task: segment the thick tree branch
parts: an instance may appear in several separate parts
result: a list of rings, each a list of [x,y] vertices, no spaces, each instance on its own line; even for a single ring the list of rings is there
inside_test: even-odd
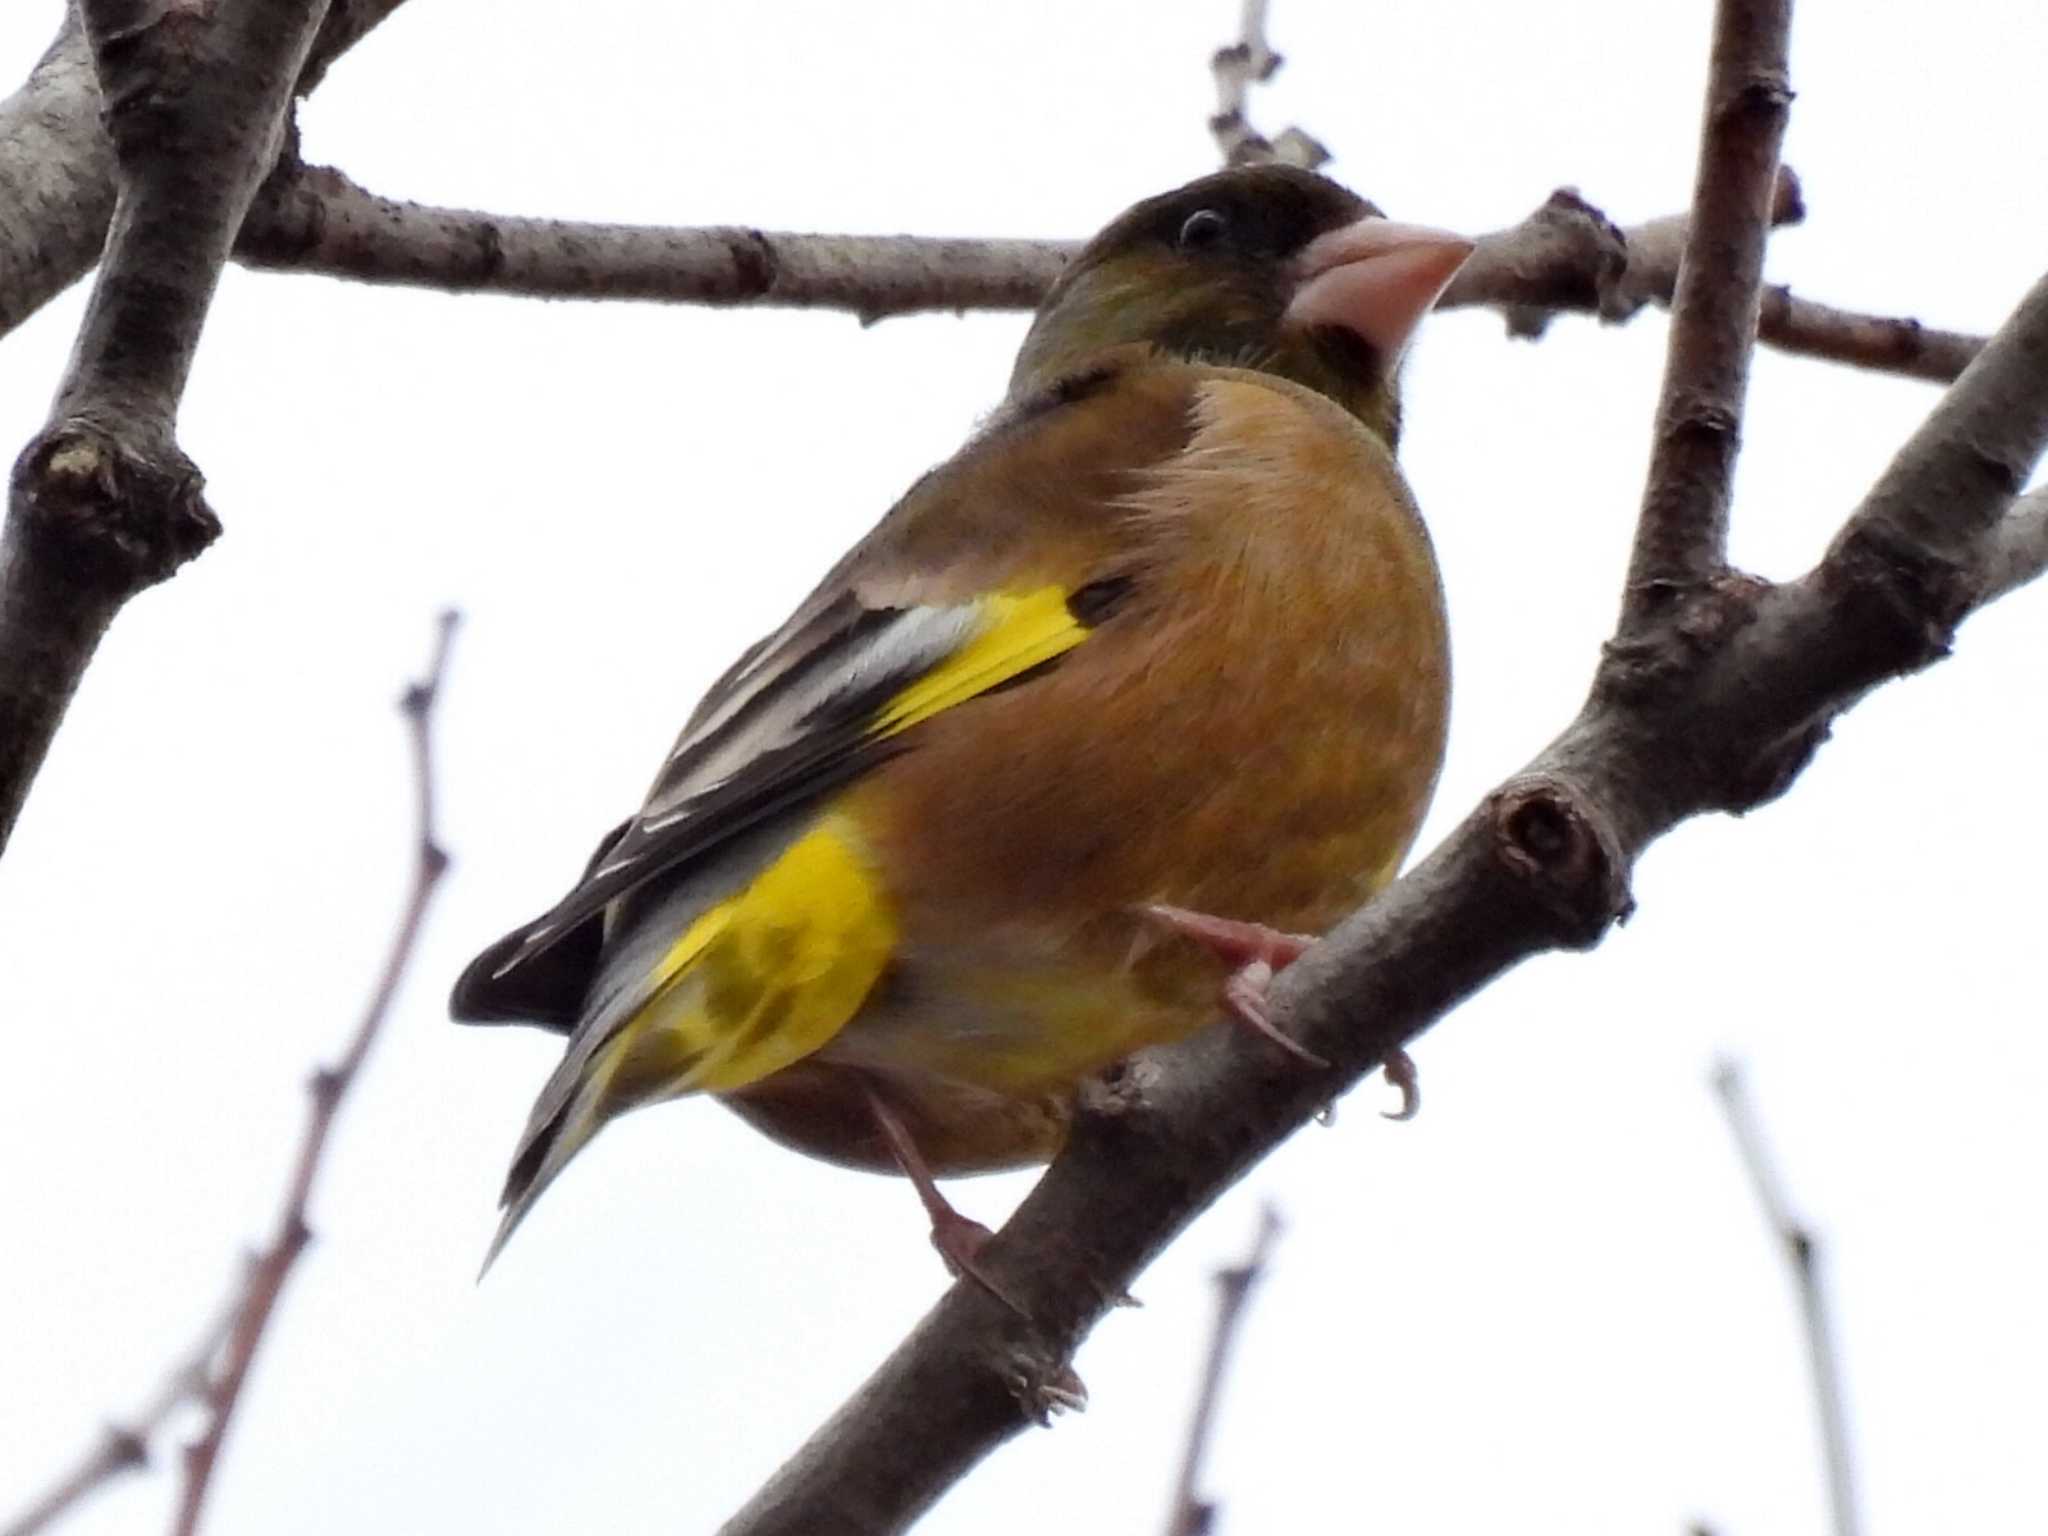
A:
[[[115,162],[111,144],[101,124],[101,98],[91,56],[74,4],[66,3],[57,39],[20,89],[0,103],[0,338],[87,272],[100,257],[115,204]],[[331,64],[396,9],[401,0],[334,0],[299,77],[298,94],[311,92]]]
[[[2036,491],[2020,498],[1990,536],[1980,566],[1981,602],[1989,603],[2034,580],[2048,570],[2048,492]]]
[[[22,87],[0,104],[0,337],[7,333],[83,274],[99,254],[115,203],[113,150],[100,123],[100,98],[89,49],[75,10],[66,4],[57,38]]]
[[[2031,289],[2012,320],[1984,347],[1887,470],[1844,535],[1844,542],[1881,541],[1918,549],[1948,564],[1968,568],[1980,558],[1983,541],[2008,511],[2048,437],[2048,399],[2043,399],[2039,381],[2048,373],[2048,277]]]
[[[399,8],[404,0],[332,0],[297,80],[295,93],[299,98],[308,95],[319,86],[331,66]]]
[[[1758,324],[1762,270],[1781,142],[1792,96],[1787,77],[1791,0],[1724,0],[1717,8],[1696,185],[1674,299],[1666,368],[1653,435],[1651,461],[1623,601],[1622,634],[1645,628],[1674,594],[1700,590],[1724,573],[1733,465],[1739,445],[1749,359]]]
[[[1644,847],[1682,820],[1706,811],[1751,809],[1787,789],[1840,713],[1876,684],[1936,661],[2004,548],[2011,489],[2048,434],[2048,308],[2036,290],[1987,346],[1809,575],[1779,587],[1723,572],[1697,552],[1717,553],[1723,451],[1678,455],[1693,489],[1668,501],[1677,521],[1651,571],[1685,576],[1603,652],[1583,711],[1533,762],[1486,798],[1441,845],[1372,904],[1351,916],[1275,981],[1268,1001],[1286,1033],[1334,1067],[1310,1073],[1239,1030],[1219,1028],[1128,1063],[1083,1095],[1068,1147],[979,1259],[1015,1311],[978,1284],[956,1284],[894,1353],[728,1525],[725,1536],[873,1536],[901,1530],[981,1458],[1041,1415],[1076,1346],[1161,1247],[1249,1166],[1459,1002],[1532,954],[1591,945],[1630,910],[1629,873]],[[1672,352],[1706,349],[1697,363],[1675,357],[1666,375],[1734,418],[1743,363],[1726,352],[1749,344],[1755,294],[1756,265],[1739,250],[1700,263],[1749,299],[1705,295],[1711,338],[1674,326]],[[1727,102],[1730,76],[1773,98],[1783,83],[1723,50],[1712,102]],[[1762,151],[1739,141],[1727,147],[1749,170],[1706,168],[1705,183],[1750,183]],[[1746,218],[1761,233],[1768,165]],[[1749,0],[1724,0],[1723,39],[1733,32],[1726,14],[1754,15]],[[1961,563],[1973,582],[1943,579]],[[1764,27],[1762,53],[1781,55]]]
[[[312,1238],[308,1217],[311,1196],[339,1107],[358,1076],[386,1020],[421,933],[428,906],[450,860],[438,841],[431,720],[445,674],[457,617],[451,610],[440,615],[434,652],[422,680],[409,687],[400,702],[409,727],[414,772],[417,834],[413,879],[385,964],[362,1016],[340,1059],[316,1071],[307,1087],[310,1101],[305,1129],[271,1242],[256,1257],[217,1371],[208,1380],[203,1399],[208,1418],[199,1438],[185,1450],[183,1483],[172,1536],[194,1536],[245,1380],[294,1264]]]
[[[104,100],[119,193],[97,282],[48,423],[13,466],[7,522],[0,534],[0,847],[4,847],[47,747],[102,633],[128,597],[167,576],[211,541],[219,527],[200,495],[201,478],[174,439],[178,405],[218,276],[257,184],[275,157],[289,97],[327,0],[221,0],[217,7],[145,0],[84,0],[80,13]]]
[[[1718,1066],[1712,1081],[1765,1217],[1791,1269],[1800,1306],[1814,1388],[1835,1536],[1858,1536],[1861,1525],[1852,1466],[1843,1389],[1826,1290],[1821,1280],[1818,1241],[1812,1230],[1794,1216],[1768,1152],[1739,1068],[1731,1062]]]

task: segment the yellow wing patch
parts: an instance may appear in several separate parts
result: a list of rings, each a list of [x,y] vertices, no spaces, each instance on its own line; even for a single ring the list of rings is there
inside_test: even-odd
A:
[[[989,616],[979,634],[952,656],[896,696],[882,713],[875,727],[877,736],[890,737],[1064,653],[1087,637],[1088,629],[1068,610],[1066,589],[1051,586],[1022,594],[992,594],[981,601]]]
[[[842,812],[828,812],[737,895],[701,914],[663,955],[649,979],[650,995],[593,1066],[607,1102],[640,1102],[698,1091],[729,1092],[757,1082],[821,1048],[853,1017],[888,962],[900,932],[887,892],[866,856],[857,826]],[[982,599],[983,625],[960,649],[894,697],[875,720],[873,735],[889,738],[1064,653],[1089,633],[1069,610],[1064,588],[1047,587],[1023,594],[994,594]]]

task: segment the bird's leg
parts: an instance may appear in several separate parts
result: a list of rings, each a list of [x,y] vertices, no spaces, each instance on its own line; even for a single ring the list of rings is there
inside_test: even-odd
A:
[[[1316,943],[1315,937],[1288,933],[1259,924],[1223,918],[1156,902],[1142,908],[1145,915],[1202,945],[1232,969],[1223,986],[1223,1003],[1229,1015],[1307,1065],[1327,1069],[1331,1064],[1281,1031],[1272,1019],[1265,997],[1274,976]],[[1382,1112],[1386,1118],[1401,1121],[1412,1119],[1419,1110],[1419,1080],[1413,1059],[1398,1045],[1385,1056],[1381,1069],[1388,1082],[1400,1091],[1402,1100],[1399,1110]]]
[[[1309,1066],[1326,1070],[1331,1064],[1281,1031],[1273,1020],[1265,998],[1273,977],[1316,942],[1313,936],[1290,934],[1256,923],[1228,919],[1155,902],[1142,908],[1143,914],[1173,931],[1196,941],[1232,969],[1222,988],[1222,1003],[1232,1018]]]
[[[978,1263],[980,1251],[993,1234],[985,1225],[957,1211],[938,1188],[934,1174],[918,1150],[905,1124],[872,1083],[863,1075],[862,1085],[868,1105],[897,1165],[914,1186],[931,1222],[931,1241],[954,1276],[967,1276],[1021,1315],[1030,1314],[995,1282]]]

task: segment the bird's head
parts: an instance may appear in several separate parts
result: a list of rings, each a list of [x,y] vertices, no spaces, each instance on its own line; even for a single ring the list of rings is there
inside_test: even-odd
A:
[[[1133,206],[1087,244],[1048,291],[1020,353],[1010,387],[1013,397],[1090,366],[1107,349],[1141,344],[1186,359],[1260,369],[1311,387],[1342,404],[1393,447],[1399,429],[1398,361],[1414,329],[1470,254],[1473,242],[1450,232],[1391,222],[1368,202],[1323,176],[1288,165],[1265,164],[1227,169]]]

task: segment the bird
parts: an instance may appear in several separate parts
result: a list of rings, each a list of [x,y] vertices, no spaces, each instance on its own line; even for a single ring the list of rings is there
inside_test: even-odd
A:
[[[920,478],[775,631],[743,652],[692,712],[639,809],[610,832],[566,896],[477,955],[452,990],[457,1020],[538,1024],[568,1037],[518,1139],[485,1269],[555,1178],[604,1125],[629,1109],[707,1094],[794,1150],[846,1166],[909,1176],[949,1267],[972,1275],[987,1228],[952,1208],[937,1179],[1048,1162],[1062,1147],[1081,1083],[1134,1051],[1185,1037],[1226,1010],[1314,1066],[1261,1005],[1272,972],[1393,879],[1415,835],[1442,766],[1448,716],[1448,622],[1432,544],[1395,458],[1401,423],[1398,366],[1417,326],[1474,247],[1462,235],[1400,222],[1320,173],[1274,163],[1234,167],[1134,204],[1077,252],[1037,308],[1003,399],[956,454]]]

